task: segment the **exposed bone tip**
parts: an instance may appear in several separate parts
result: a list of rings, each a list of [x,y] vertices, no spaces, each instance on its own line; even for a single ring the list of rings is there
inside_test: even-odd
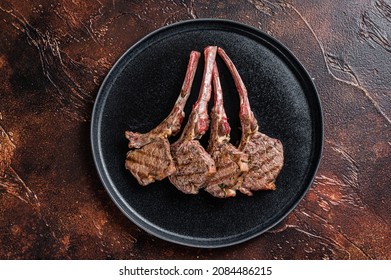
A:
[[[204,47],[206,48],[203,50],[210,50],[214,49],[216,52],[218,49],[218,47],[216,46],[211,45],[211,46]]]
[[[193,56],[199,56],[202,54],[198,51],[192,50],[194,51],[191,51],[190,55]]]
[[[223,50],[220,46],[219,48],[218,46],[217,51],[219,54],[219,55],[224,54],[225,54],[224,48]]]

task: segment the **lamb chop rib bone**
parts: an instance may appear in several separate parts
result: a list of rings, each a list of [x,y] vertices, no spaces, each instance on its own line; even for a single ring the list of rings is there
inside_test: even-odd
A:
[[[181,124],[184,118],[184,107],[190,94],[191,88],[197,68],[200,56],[200,52],[192,51],[190,56],[185,77],[180,94],[170,114],[156,127],[147,133],[141,133],[126,131],[125,136],[129,141],[128,146],[131,150],[127,153],[127,157],[125,163],[125,168],[129,170],[138,181],[140,185],[147,185],[157,180],[162,180],[176,171],[175,165],[171,153],[170,144],[167,138],[172,135],[175,135],[180,130]]]
[[[275,181],[282,168],[284,159],[282,143],[277,139],[272,138],[260,132],[257,121],[250,107],[247,90],[235,66],[223,49],[219,48],[218,52],[220,56],[224,61],[232,75],[240,97],[240,110],[239,114],[242,130],[242,136],[239,146],[239,150],[249,154],[249,171],[241,176],[242,181],[239,189],[243,194],[252,195],[252,191],[261,190],[275,190]]]
[[[200,139],[205,133],[209,127],[209,116],[207,110],[208,104],[211,96],[212,88],[212,71],[217,51],[217,47],[210,46],[205,48],[204,52],[205,58],[205,65],[201,87],[198,99],[194,105],[191,114],[194,118],[190,119],[185,127],[180,140],[189,139]]]
[[[191,51],[190,57],[187,68],[184,81],[181,89],[180,94],[172,110],[168,116],[156,127],[147,133],[142,133],[127,131],[126,130],[125,135],[129,141],[128,148],[139,148],[147,144],[152,142],[157,139],[164,137],[166,138],[172,135],[176,135],[179,131],[184,117],[184,108],[187,101],[190,95],[190,92],[201,54],[196,51]]]
[[[197,194],[200,188],[202,188],[206,182],[216,171],[215,163],[209,154],[207,153],[198,140],[205,134],[209,127],[209,118],[207,110],[209,100],[210,100],[212,88],[211,82],[212,78],[212,71],[217,51],[217,46],[209,46],[204,49],[205,63],[202,82],[198,99],[194,105],[188,121],[179,139],[171,147],[172,154],[176,165],[177,171],[169,177],[172,184],[184,193],[193,194]]]
[[[211,114],[211,132],[209,141],[208,150],[215,162],[217,171],[208,182],[205,190],[214,196],[221,198],[232,197],[236,195],[237,181],[242,172],[248,171],[248,155],[240,151],[230,143],[230,128],[225,111],[223,101],[223,93],[220,81],[218,69],[215,62],[213,69],[214,102]]]

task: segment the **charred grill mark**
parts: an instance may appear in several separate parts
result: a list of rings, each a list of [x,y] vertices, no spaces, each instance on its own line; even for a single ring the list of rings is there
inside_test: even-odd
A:
[[[134,162],[130,165],[126,165],[130,171],[142,185],[146,185],[155,181],[156,180],[160,180],[172,174],[175,170],[173,165],[168,164],[163,168],[158,168],[155,166],[146,166],[144,163]]]
[[[176,165],[178,169],[189,168],[194,164],[194,161],[191,160],[187,161],[181,161],[181,159],[177,158],[177,163]]]
[[[177,177],[181,176],[185,176],[193,174],[197,174],[199,175],[207,173],[209,169],[207,165],[201,164],[197,164],[195,169],[193,165],[193,168],[181,168],[180,166],[176,166],[177,172],[173,175]]]
[[[209,186],[213,186],[218,185],[224,182],[226,182],[226,179],[230,179],[231,180],[233,176],[233,174],[229,173],[228,174],[224,174],[219,176],[218,175],[214,177],[213,178],[210,182],[209,180]],[[230,187],[232,186],[227,186]]]
[[[186,147],[183,149],[176,151],[173,153],[178,167],[186,167],[188,166],[189,168],[198,164],[196,163],[203,164],[204,162],[203,155],[205,152],[203,148],[199,143],[200,142],[193,141],[190,147]]]
[[[195,172],[176,172],[175,175],[177,177],[184,177],[189,176],[189,177],[193,175],[198,175],[207,173],[209,171],[206,169],[204,170],[203,170]],[[181,168],[176,167],[179,169]]]
[[[143,157],[131,156],[126,159],[127,162],[138,165],[141,167],[147,167],[150,169],[158,169],[164,166],[169,166],[171,162],[169,161],[164,161],[164,158],[160,158],[159,162],[159,165],[156,165],[157,161],[150,162],[146,161],[151,159],[147,157]]]
[[[187,189],[190,188],[192,189],[191,193],[197,193],[200,188],[202,188],[202,187],[204,183],[204,179],[199,176],[201,175],[197,174],[190,174],[192,175],[183,176],[179,176],[174,179],[174,182],[179,183],[185,183],[181,188],[182,191]]]
[[[229,161],[231,162],[221,162],[221,163],[217,165],[217,173],[220,174],[224,174],[232,171],[236,171],[235,172],[239,170],[238,166],[235,162]],[[217,177],[217,174],[216,175]]]
[[[139,170],[144,170],[146,166],[147,168],[148,172],[152,172],[152,170],[157,168],[155,165],[151,164],[136,158],[131,157],[126,160],[127,162],[128,169],[138,170],[137,171],[137,173],[140,173]]]
[[[149,151],[151,152],[146,152],[149,150],[142,149],[138,149],[131,152],[130,154],[134,154],[142,158],[154,159],[154,160],[158,161],[162,160],[163,157],[156,155],[155,151],[153,150]],[[159,147],[160,149],[164,149],[164,147]]]
[[[258,154],[253,155],[250,160],[252,164],[251,165],[250,169],[258,168],[263,166],[265,165],[269,166],[271,163],[275,163],[273,164],[276,165],[275,160],[278,155],[279,154],[274,153],[270,153],[265,156],[262,154],[258,155]],[[257,160],[260,159],[260,161]],[[263,156],[265,157],[262,157]]]
[[[185,150],[186,149],[179,151],[174,153],[175,157],[177,161],[177,164],[184,166],[190,165],[194,163],[196,159],[193,159],[195,158],[191,156],[197,154],[199,152],[191,150],[193,151]],[[198,157],[197,159],[199,159]]]
[[[261,172],[256,172],[260,170],[258,169],[249,171],[251,172],[251,178],[255,179],[264,178],[269,179],[273,179],[277,171],[279,171],[280,167],[281,166],[276,165],[272,165],[270,169],[265,170]]]
[[[182,174],[193,174],[191,173],[197,174],[201,174],[206,172],[210,170],[210,164],[206,163],[202,157],[201,156],[194,160],[190,163],[182,164],[180,160],[177,162],[176,167],[178,171],[175,174],[175,176],[182,176]]]
[[[177,162],[176,163],[177,167],[182,169],[185,168],[191,168],[196,165],[198,164],[196,163],[202,163],[202,161],[200,158],[194,159],[192,158],[190,161],[186,160],[188,156],[191,156],[191,154],[183,154],[178,157],[176,157]]]
[[[158,177],[158,174],[153,172],[154,171],[150,170],[136,169],[138,170],[134,172],[136,174],[140,177],[141,181],[144,181],[144,183],[147,178],[149,182],[153,182],[156,177]]]

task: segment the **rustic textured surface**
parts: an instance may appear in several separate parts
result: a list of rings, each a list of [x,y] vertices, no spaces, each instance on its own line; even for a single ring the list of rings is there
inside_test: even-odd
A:
[[[250,0],[246,1],[178,1],[136,1],[104,0],[90,1],[68,0],[53,1],[47,0],[0,0],[0,259],[236,259],[391,259],[391,78],[391,2],[387,0],[341,1]],[[324,110],[325,126],[325,146],[322,162],[312,187],[295,211],[273,230],[244,244],[222,249],[197,249],[174,245],[151,236],[126,219],[111,201],[99,180],[94,167],[90,150],[89,129],[91,111],[99,86],[110,68],[125,50],[145,35],[161,26],[191,18],[227,18],[248,24],[267,32],[281,41],[302,61],[318,88]]]

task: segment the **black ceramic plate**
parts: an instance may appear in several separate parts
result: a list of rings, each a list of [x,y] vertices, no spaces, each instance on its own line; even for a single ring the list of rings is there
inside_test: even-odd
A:
[[[100,177],[111,198],[129,219],[149,233],[172,242],[198,247],[222,247],[242,242],[261,234],[281,221],[300,201],[312,183],[321,155],[323,140],[322,114],[318,95],[309,75],[295,57],[279,42],[256,29],[236,22],[221,20],[192,20],[171,25],[155,31],[130,48],[116,63],[102,84],[93,110],[91,134],[93,155]],[[125,130],[147,132],[161,122],[171,110],[181,88],[190,52],[194,50],[202,51],[207,45],[217,45],[224,48],[235,64],[247,87],[251,106],[258,120],[262,132],[282,141],[285,151],[285,164],[276,182],[277,191],[257,192],[251,197],[240,194],[230,199],[217,199],[202,191],[197,195],[186,195],[177,190],[167,179],[142,188],[124,167],[127,144],[124,134]],[[239,99],[231,76],[222,61],[218,59],[226,109],[232,129],[232,142],[236,143],[240,137],[238,113],[239,109]],[[198,94],[203,70],[203,61],[202,57],[186,109],[187,117]],[[201,139],[203,144],[207,143],[208,134]]]

